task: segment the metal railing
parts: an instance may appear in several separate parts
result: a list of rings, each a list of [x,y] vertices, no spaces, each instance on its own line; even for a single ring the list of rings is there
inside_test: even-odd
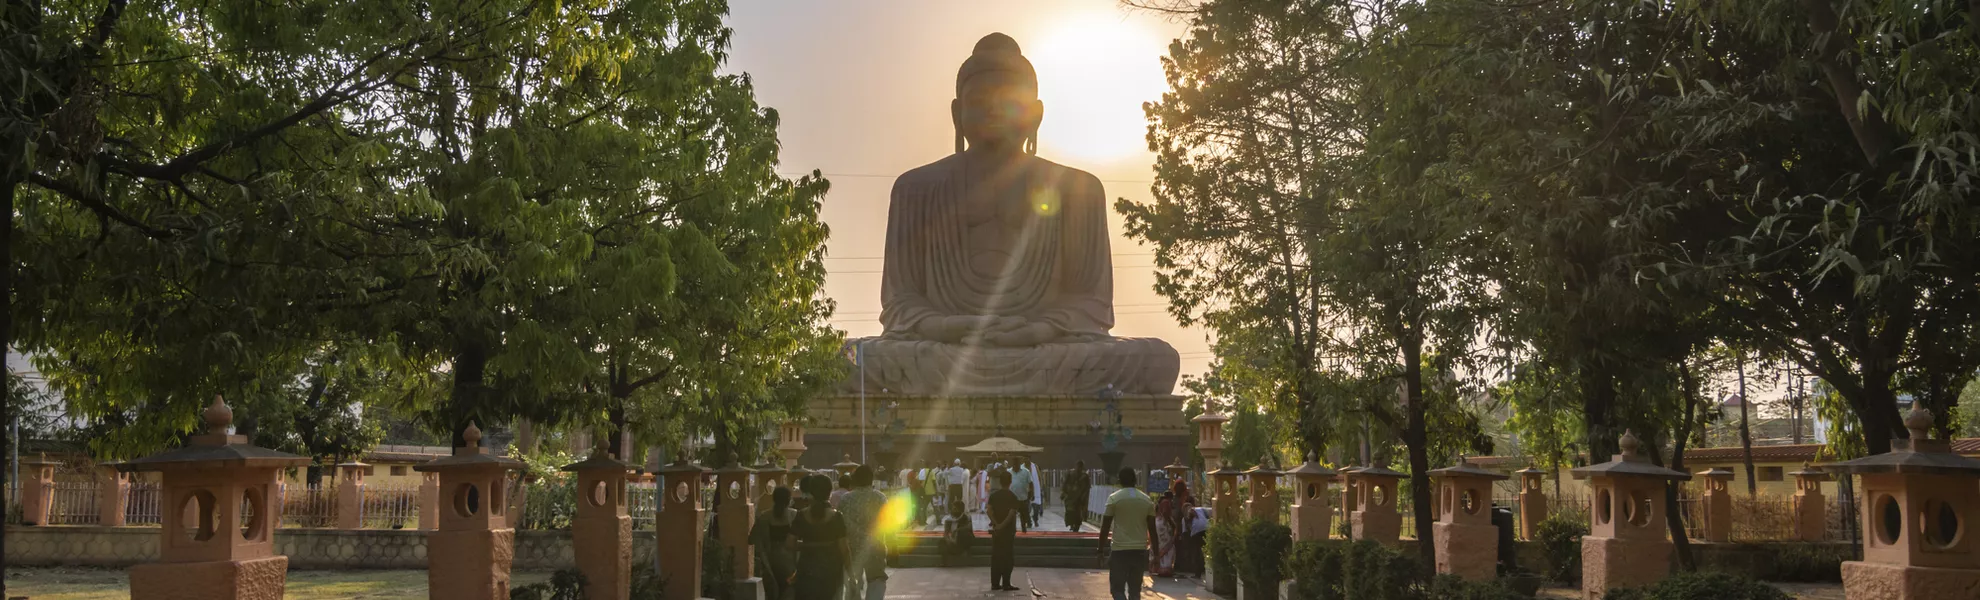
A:
[[[92,479],[83,481],[59,481],[55,483],[48,520],[49,524],[70,525],[92,525],[100,523],[98,482]]]
[[[326,489],[321,486],[292,485],[284,483],[278,489],[282,509],[280,522],[282,527],[319,528],[335,527],[336,522],[336,497],[334,489]]]
[[[382,486],[366,485],[361,488],[362,495],[360,519],[360,527],[370,529],[406,529],[419,527],[417,505],[420,485]]]

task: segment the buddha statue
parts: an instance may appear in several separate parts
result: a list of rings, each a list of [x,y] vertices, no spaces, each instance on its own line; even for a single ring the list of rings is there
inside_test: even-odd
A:
[[[1125,394],[1171,394],[1179,371],[1179,354],[1159,338],[1113,338],[1113,279],[1105,192],[1095,175],[1035,157],[1037,133],[1043,114],[1034,69],[1010,37],[995,32],[981,39],[959,70],[951,111],[956,131],[955,153],[898,177],[889,204],[882,286],[882,336],[850,340],[864,363],[844,389],[857,389],[863,379],[867,391],[939,396],[1087,396],[1108,389]]]

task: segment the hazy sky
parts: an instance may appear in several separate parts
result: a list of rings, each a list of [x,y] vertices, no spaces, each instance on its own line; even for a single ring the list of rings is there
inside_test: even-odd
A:
[[[1122,10],[1115,0],[731,0],[734,43],[728,69],[752,75],[759,102],[780,111],[783,171],[792,174],[821,170],[833,184],[822,214],[832,229],[827,292],[840,303],[835,324],[853,336],[878,334],[879,290],[888,193],[895,175],[953,152],[953,132],[948,111],[958,67],[981,36],[999,31],[1014,37],[1039,72],[1045,115],[1040,134],[1040,156],[1094,173],[1102,179],[1109,198],[1149,199],[1153,157],[1146,149],[1142,102],[1157,99],[1164,89],[1159,59],[1184,26],[1161,15]],[[1182,355],[1184,374],[1196,374],[1206,368],[1210,354],[1202,331],[1180,327],[1165,311],[1165,301],[1153,292],[1152,254],[1121,236],[1120,216],[1110,213],[1115,269],[1116,335],[1167,339]]]

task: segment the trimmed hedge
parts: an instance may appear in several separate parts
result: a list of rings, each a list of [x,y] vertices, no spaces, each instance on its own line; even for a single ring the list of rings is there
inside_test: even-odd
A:
[[[1472,582],[1448,575],[1434,577],[1412,558],[1386,546],[1370,541],[1299,542],[1286,557],[1285,574],[1293,579],[1289,600],[1514,600],[1526,598],[1497,581]]]
[[[1590,533],[1588,525],[1583,519],[1564,514],[1556,514],[1542,521],[1537,528],[1536,535],[1544,550],[1547,561],[1546,572],[1542,574],[1556,582],[1572,584],[1579,582],[1582,574],[1581,556],[1582,552],[1582,538]]]
[[[1646,588],[1628,588],[1611,590],[1604,596],[1604,600],[1794,600],[1791,596],[1775,587],[1750,579],[1722,573],[1699,572],[1677,574]]]

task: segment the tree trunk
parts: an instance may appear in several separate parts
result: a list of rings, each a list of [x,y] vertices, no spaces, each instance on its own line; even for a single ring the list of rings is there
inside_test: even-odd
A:
[[[453,364],[454,380],[450,393],[449,402],[444,414],[451,430],[449,434],[453,446],[460,447],[467,445],[462,433],[471,421],[479,428],[485,425],[476,418],[481,407],[486,375],[487,350],[479,344],[467,341],[461,341]]]
[[[1410,470],[1410,485],[1419,559],[1423,565],[1435,565],[1435,544],[1430,543],[1434,538],[1434,517],[1431,506],[1432,494],[1428,474],[1430,468],[1428,460],[1426,410],[1423,394],[1421,359],[1421,341],[1417,339],[1403,339],[1404,379],[1407,422],[1402,436],[1407,448]]]
[[[1740,422],[1739,431],[1741,440],[1743,465],[1750,499],[1757,499],[1757,483],[1752,452],[1752,443],[1749,422],[1749,406],[1752,400],[1747,397],[1746,382],[1744,374],[1744,357],[1743,352],[1737,357],[1738,391],[1740,402]]]
[[[1617,394],[1613,375],[1604,368],[1585,365],[1582,369],[1582,390],[1584,401],[1583,409],[1588,463],[1592,464],[1606,461],[1619,452],[1619,432],[1613,430],[1612,414]]]
[[[1680,361],[1678,366],[1682,387],[1682,419],[1673,432],[1673,451],[1669,467],[1680,472],[1685,471],[1684,456],[1692,426],[1696,418],[1696,409],[1700,403],[1697,394],[1697,383],[1687,363]],[[1695,571],[1698,566],[1681,518],[1679,503],[1679,481],[1667,482],[1665,493],[1667,523],[1682,569],[1686,571]]]

